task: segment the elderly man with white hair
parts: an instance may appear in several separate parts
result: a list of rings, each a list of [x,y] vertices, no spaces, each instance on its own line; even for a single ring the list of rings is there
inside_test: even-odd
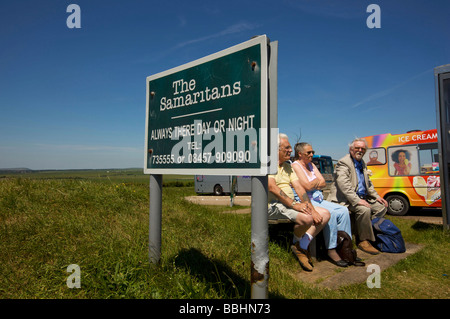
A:
[[[336,165],[334,175],[334,180],[331,186],[329,195],[327,199],[329,201],[338,203],[347,207],[351,214],[354,232],[358,248],[370,254],[377,254],[380,252],[371,245],[370,241],[375,241],[375,238],[371,220],[376,217],[383,217],[387,210],[388,203],[382,198],[378,194],[374,188],[367,171],[367,167],[363,159],[363,157],[367,149],[367,142],[363,139],[356,137],[349,146],[349,154],[340,159]]]

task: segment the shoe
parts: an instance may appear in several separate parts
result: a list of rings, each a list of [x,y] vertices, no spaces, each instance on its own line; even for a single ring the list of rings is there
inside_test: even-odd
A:
[[[379,251],[370,244],[369,241],[365,240],[363,241],[362,241],[358,244],[358,248],[367,253],[374,255],[376,255],[380,253],[380,251]]]
[[[352,262],[352,265],[357,266],[365,266],[365,262],[364,262],[360,260],[356,260],[353,264]]]
[[[348,267],[349,265],[349,263],[348,262],[341,259],[337,261],[333,260],[332,258],[328,258],[329,261],[335,265],[339,266],[340,267]]]
[[[309,263],[309,259],[310,259],[308,252],[300,247],[298,242],[293,245],[291,245],[291,249],[293,253],[297,258],[302,268],[306,271],[310,272],[313,270],[313,266]]]
[[[314,267],[313,260],[310,253],[310,248],[308,245],[308,250],[307,248],[306,252],[308,259],[309,264],[313,267]]]

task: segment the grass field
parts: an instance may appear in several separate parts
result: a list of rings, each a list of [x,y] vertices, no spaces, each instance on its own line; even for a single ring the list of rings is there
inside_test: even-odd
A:
[[[191,177],[174,176],[164,177],[161,263],[153,266],[148,260],[149,178],[137,170],[98,172],[100,171],[44,172],[6,176],[0,179],[0,298],[97,298],[213,299],[250,297],[250,253],[251,219],[250,214],[223,214],[223,210],[243,208],[236,207],[199,206],[183,199],[188,195],[195,195]],[[380,289],[369,289],[365,283],[344,286],[336,290],[329,290],[294,280],[292,275],[300,269],[289,249],[290,233],[280,234],[269,242],[270,261],[269,298],[424,298],[450,298],[450,235],[439,226],[390,217],[401,229],[406,241],[425,245],[422,250],[382,272]],[[79,265],[81,288],[70,289],[66,284],[70,274],[66,268],[72,264]]]

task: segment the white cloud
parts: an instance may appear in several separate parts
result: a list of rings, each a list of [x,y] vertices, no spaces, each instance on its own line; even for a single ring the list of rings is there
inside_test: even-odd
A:
[[[179,49],[188,45],[201,42],[208,40],[225,36],[230,34],[234,34],[255,29],[259,27],[261,25],[244,22],[240,22],[234,24],[219,32],[201,37],[182,42],[176,45],[173,49]]]
[[[378,92],[367,97],[358,102],[351,106],[351,108],[356,108],[367,103],[381,98],[386,96],[390,94],[399,88],[407,84],[420,77],[433,71],[434,70],[427,70],[423,72],[422,72],[403,81],[385,90]]]
[[[361,17],[366,15],[366,8],[368,4],[363,3],[359,0],[348,0],[344,2],[343,1],[329,0],[323,0],[319,1],[315,0],[284,0],[288,5],[305,13],[305,14],[312,15],[330,17],[342,19],[360,19]]]

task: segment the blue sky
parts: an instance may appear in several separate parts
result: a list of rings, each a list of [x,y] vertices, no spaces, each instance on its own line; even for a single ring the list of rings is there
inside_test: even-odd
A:
[[[435,93],[433,68],[450,62],[450,4],[449,0],[371,1],[356,0],[202,1],[158,1],[42,0],[5,0],[0,2],[0,167],[27,167],[33,169],[110,168],[143,167],[145,131],[145,83],[146,77],[200,58],[248,40],[255,35],[265,34],[279,43],[278,74],[278,124],[280,131],[290,135],[292,145],[299,139],[312,143],[317,153],[331,155],[337,159],[346,154],[349,143],[354,137],[385,133],[402,133],[412,129],[436,129]],[[66,24],[67,6],[73,2],[81,7],[81,29],[69,29]],[[379,4],[381,11],[381,29],[371,29],[366,26],[367,6],[372,3]]]

